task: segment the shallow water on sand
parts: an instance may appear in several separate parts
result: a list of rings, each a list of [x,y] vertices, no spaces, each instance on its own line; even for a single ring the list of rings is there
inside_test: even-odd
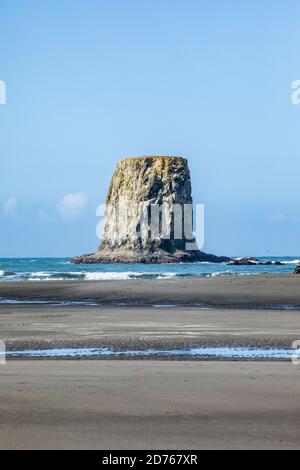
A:
[[[43,349],[30,349],[15,351],[6,351],[7,357],[33,357],[49,358],[51,357],[62,358],[71,357],[69,358],[83,357],[87,358],[92,357],[119,357],[123,356],[130,357],[148,357],[160,357],[182,356],[187,358],[191,357],[196,358],[224,358],[228,359],[232,358],[245,359],[282,359],[291,360],[295,349],[275,348],[236,347],[205,347],[182,349],[174,349],[170,350],[158,349],[136,350],[115,350],[108,348],[65,348]]]

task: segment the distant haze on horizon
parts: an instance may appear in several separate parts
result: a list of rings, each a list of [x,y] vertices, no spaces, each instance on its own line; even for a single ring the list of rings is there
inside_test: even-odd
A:
[[[300,160],[299,155],[300,107],[291,102],[291,83],[300,78],[299,52],[300,48],[300,2],[296,0],[273,0],[241,2],[237,0],[102,1],[66,0],[46,2],[2,0],[0,4],[0,79],[6,84],[6,104],[0,106],[0,146],[1,162],[0,185],[0,257],[33,257],[70,256],[95,251],[99,243],[96,237],[96,207],[105,200],[110,180],[118,160],[128,156],[151,155],[178,155],[189,159],[194,203],[205,203],[205,252],[229,256],[300,255]]]

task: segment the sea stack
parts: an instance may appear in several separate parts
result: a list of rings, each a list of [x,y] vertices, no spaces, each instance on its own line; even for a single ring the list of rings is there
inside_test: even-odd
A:
[[[167,263],[204,261],[217,262],[228,261],[228,258],[204,253],[198,249],[192,234],[187,237],[183,228],[185,224],[184,217],[192,217],[192,198],[190,174],[187,160],[181,157],[169,156],[146,156],[142,157],[126,158],[119,161],[112,177],[107,197],[104,218],[104,231],[102,240],[96,253],[74,257],[71,262],[78,263]],[[154,216],[159,222],[159,226],[155,232],[155,237],[149,228],[154,221]],[[178,222],[179,217],[179,227],[182,231],[182,235],[178,237],[178,227],[175,227],[174,220]],[[191,212],[185,212],[188,207]]]

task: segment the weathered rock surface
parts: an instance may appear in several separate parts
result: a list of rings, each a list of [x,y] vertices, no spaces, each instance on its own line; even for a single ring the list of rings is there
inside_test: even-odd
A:
[[[206,261],[215,262],[229,261],[229,258],[216,256],[199,251],[192,234],[189,239],[184,235],[180,238],[174,236],[174,204],[182,210],[182,227],[184,227],[185,221],[184,205],[192,204],[191,183],[190,174],[187,160],[181,157],[161,156],[149,156],[145,157],[127,158],[119,161],[111,181],[106,202],[106,208],[104,222],[104,235],[98,251],[93,254],[87,254],[73,258],[73,263],[164,263]],[[149,235],[149,226],[154,216],[150,207],[163,204],[164,224],[160,223],[159,233],[154,237]],[[187,243],[195,243],[193,249],[187,249]],[[145,216],[148,221],[145,225]]]
[[[296,265],[296,266],[294,270],[294,274],[300,274],[300,264]]]

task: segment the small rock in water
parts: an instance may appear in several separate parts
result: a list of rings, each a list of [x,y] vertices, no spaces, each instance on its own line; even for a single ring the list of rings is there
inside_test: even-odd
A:
[[[237,258],[230,260],[229,265],[276,265],[280,265],[285,264],[278,261],[272,261],[270,260],[266,261],[262,261],[257,258],[253,257],[244,257],[240,258]]]
[[[300,264],[296,265],[296,266],[294,270],[294,274],[300,274]]]

